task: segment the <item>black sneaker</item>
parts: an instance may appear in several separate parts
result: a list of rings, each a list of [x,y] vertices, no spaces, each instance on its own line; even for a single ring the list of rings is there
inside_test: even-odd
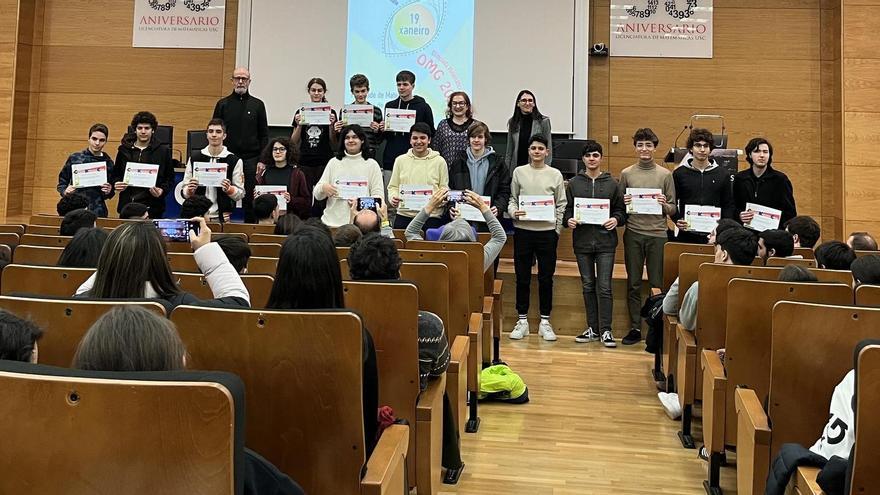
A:
[[[641,331],[638,329],[631,329],[630,331],[620,342],[624,345],[632,345],[637,343],[641,341],[642,339]]]
[[[592,328],[588,328],[581,334],[575,337],[575,342],[580,343],[587,343],[599,340],[599,336]]]

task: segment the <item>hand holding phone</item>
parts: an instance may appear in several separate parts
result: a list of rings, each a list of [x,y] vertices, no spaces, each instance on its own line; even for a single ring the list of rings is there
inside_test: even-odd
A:
[[[163,238],[170,242],[190,242],[189,234],[190,230],[194,231],[197,237],[200,232],[200,222],[192,220],[178,219],[163,219],[159,220],[153,220],[153,223],[160,232]]]
[[[365,209],[369,209],[374,211],[378,213],[378,210],[382,203],[381,198],[371,197],[361,197],[357,199],[357,210],[360,211]]]

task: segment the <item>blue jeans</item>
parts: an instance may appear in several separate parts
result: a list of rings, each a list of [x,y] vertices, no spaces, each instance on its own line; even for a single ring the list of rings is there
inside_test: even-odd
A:
[[[615,256],[615,251],[594,253],[576,254],[577,263],[582,282],[584,304],[587,315],[588,326],[599,333],[612,330],[612,322],[613,300],[611,283]]]

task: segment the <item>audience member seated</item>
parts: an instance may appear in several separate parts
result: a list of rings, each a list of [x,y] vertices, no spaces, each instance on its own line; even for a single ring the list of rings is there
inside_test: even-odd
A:
[[[394,237],[393,230],[388,220],[387,204],[383,202],[376,210],[371,209],[357,210],[357,202],[353,200],[349,200],[350,210],[350,222],[359,228],[364,235],[372,232],[379,233],[384,236],[389,237]]]
[[[362,237],[363,235],[359,228],[351,224],[346,224],[337,228],[333,236],[334,245],[337,247],[350,247]]]
[[[851,264],[856,258],[855,252],[846,244],[840,241],[826,241],[815,248],[815,257],[819,269],[842,270],[850,270]]]
[[[793,218],[786,222],[784,228],[793,235],[794,243],[794,247],[814,248],[821,234],[821,230],[819,224],[810,216],[801,215]]]
[[[80,209],[78,210],[71,211],[64,215],[59,228],[59,234],[63,236],[72,236],[81,229],[86,228],[94,228],[96,225],[97,215],[86,209]]]
[[[818,282],[818,278],[814,273],[804,266],[791,264],[793,265],[785,265],[780,272],[778,279],[779,281],[788,282]]]
[[[148,219],[148,207],[142,203],[136,202],[130,202],[123,207],[119,214],[119,219]]]
[[[164,304],[169,311],[181,304],[227,307],[249,307],[250,299],[247,289],[217,243],[211,241],[211,231],[200,217],[200,232],[197,237],[191,230],[190,238],[195,260],[206,279],[214,296],[213,300],[203,301],[191,294],[180,290],[166,258],[166,246],[161,234],[151,222],[131,222],[117,227],[109,236],[99,258],[96,272],[77,289],[76,296],[106,299],[134,299],[143,298],[154,299]]]
[[[304,225],[289,235],[282,246],[272,289],[266,305],[266,309],[291,310],[341,309],[345,307],[342,280],[338,258],[330,236],[315,227]],[[377,442],[378,430],[378,373],[375,348],[370,332],[365,328],[363,332],[363,404],[366,458],[369,458]]]
[[[0,309],[0,360],[6,360],[36,363],[38,358],[38,347],[37,342],[43,335],[43,330],[29,320],[25,320],[7,311]]]
[[[221,237],[215,241],[220,247],[235,270],[240,274],[246,274],[249,260],[252,254],[251,250],[247,242],[238,237]]]
[[[63,216],[72,211],[82,209],[87,209],[89,206],[89,198],[81,193],[73,193],[73,194],[62,196],[56,205],[56,209],[58,216]]]
[[[490,207],[483,202],[480,196],[469,190],[463,192],[464,201],[469,205],[478,209],[481,213],[491,233],[491,239],[484,246],[484,271],[493,265],[507,239],[505,231],[491,211]],[[422,240],[422,227],[433,212],[439,210],[447,200],[448,188],[440,188],[430,199],[427,205],[421,209],[406,229],[405,234],[407,240]],[[439,241],[450,242],[477,242],[476,235],[471,225],[465,220],[461,218],[457,218],[444,226]],[[457,209],[453,209],[453,216],[458,217]]]
[[[323,224],[319,217],[311,217],[303,221],[303,226],[308,226],[313,227],[317,229],[326,234],[332,243],[333,237],[333,233],[327,225]]]
[[[876,240],[867,232],[852,232],[845,243],[854,250],[873,251],[878,251],[878,245]]]
[[[201,195],[194,195],[184,200],[179,213],[179,218],[188,219],[198,217],[202,217],[207,214],[213,204],[211,200],[205,196]]]
[[[277,196],[273,194],[263,194],[256,197],[253,202],[253,209],[256,222],[261,225],[274,225],[279,215],[279,204]]]
[[[871,285],[880,285],[880,255],[867,255],[856,258],[851,264],[851,269],[854,281],[856,286],[864,284]]]
[[[758,233],[758,249],[757,254],[762,260],[762,264],[766,265],[767,259],[771,257],[784,258],[793,258],[794,246],[793,236],[790,232],[779,229],[769,229]],[[799,254],[796,258],[803,258]]]
[[[102,249],[108,238],[108,234],[103,228],[84,228],[79,230],[65,247],[60,256],[58,261],[57,266],[61,267],[78,268],[96,268]]]
[[[292,215],[286,214],[277,219],[274,231],[273,232],[274,235],[290,235],[300,227],[303,221],[296,215]]]
[[[73,368],[83,370],[127,372],[176,371],[187,369],[187,351],[172,322],[145,309],[137,307],[119,306],[102,315],[92,326],[79,344],[72,363]],[[245,495],[301,495],[305,492],[286,475],[282,473],[273,465],[249,449],[245,449]]]

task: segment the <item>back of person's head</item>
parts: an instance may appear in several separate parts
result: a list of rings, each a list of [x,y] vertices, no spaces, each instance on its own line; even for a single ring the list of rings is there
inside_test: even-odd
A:
[[[352,280],[394,280],[399,279],[399,270],[402,262],[393,239],[374,233],[369,233],[352,246],[348,256],[349,274]]]
[[[779,229],[769,229],[758,233],[759,241],[764,245],[764,258],[773,257],[777,257],[784,258],[792,255],[794,251],[794,244],[793,235],[787,231]]]
[[[638,128],[632,138],[634,147],[638,142],[652,142],[655,147],[659,144],[659,139],[651,128]]]
[[[337,247],[349,247],[360,239],[363,235],[359,228],[351,224],[346,224],[337,228],[333,236],[334,245]]]
[[[410,133],[414,133],[416,132],[427,135],[430,137],[433,135],[431,127],[425,122],[417,122],[413,124],[410,130]]]
[[[148,214],[148,207],[142,203],[136,202],[130,202],[123,207],[119,214],[119,219],[146,219]]]
[[[203,195],[193,195],[192,197],[186,198],[181,206],[179,217],[186,219],[197,217],[204,217],[208,212],[213,204],[214,203],[210,199]]]
[[[71,211],[82,209],[87,209],[89,206],[89,198],[81,193],[75,192],[71,194],[62,196],[56,205],[56,211],[59,216],[64,216]]]
[[[332,242],[333,234],[329,227],[323,223],[319,217],[310,217],[303,222],[304,226],[308,226],[313,227],[319,230],[325,234]]]
[[[880,285],[880,255],[865,255],[857,258],[851,263],[851,271],[856,284],[860,284]]]
[[[79,209],[71,211],[64,215],[59,228],[59,234],[63,236],[72,236],[81,229],[86,228],[94,228],[96,223],[97,217],[94,213],[86,209]]]
[[[757,237],[751,230],[741,227],[727,229],[716,236],[716,253],[720,251],[724,252],[731,263],[738,265],[751,265],[756,255],[758,244]],[[720,262],[717,255],[715,260]]]
[[[181,291],[176,284],[166,257],[165,243],[157,228],[151,222],[127,222],[116,228],[110,233],[99,258],[93,287],[90,293],[90,297],[115,299],[124,298],[146,298],[146,285],[148,281],[153,292],[161,298],[177,294]]]
[[[108,238],[108,234],[103,228],[84,228],[79,230],[65,247],[61,254],[58,261],[57,266],[61,267],[80,268],[96,268],[100,254]]]
[[[790,264],[783,267],[779,274],[778,279],[779,281],[788,282],[817,282],[818,280],[817,276],[806,267],[801,265]]]
[[[290,235],[302,225],[302,220],[295,214],[288,212],[288,213],[279,217],[276,221],[273,233],[275,235]]]
[[[793,235],[796,236],[795,243],[801,247],[814,248],[821,234],[821,229],[818,223],[812,217],[803,215],[794,217],[786,222],[784,228]]]
[[[344,299],[339,261],[331,237],[317,228],[310,226],[302,226],[293,233],[289,235],[282,246],[279,258],[273,286],[266,307],[272,309],[331,309],[344,307]]]
[[[461,218],[459,218],[445,225],[438,241],[453,242],[476,242],[476,236],[472,227],[467,221]]]
[[[235,270],[241,274],[246,273],[247,266],[252,253],[248,243],[239,237],[227,236],[217,238],[214,242],[218,244]]]
[[[258,222],[272,217],[278,207],[278,198],[273,194],[263,194],[254,199],[253,204],[253,212],[255,217]]]
[[[717,236],[722,232],[727,229],[737,227],[742,227],[739,223],[732,219],[727,218],[723,218],[718,221],[714,230],[709,234],[708,239],[708,244],[712,245],[716,244]]]
[[[850,270],[851,265],[856,258],[855,252],[843,242],[834,240],[825,242],[816,247],[814,254],[819,268],[835,270]]]
[[[379,215],[374,211],[370,209],[366,209],[358,212],[355,216],[352,223],[359,228],[364,235],[373,232],[377,233],[381,232],[381,223]]]
[[[847,244],[854,250],[867,251],[878,251],[878,245],[876,240],[867,232],[852,232],[847,240]]]
[[[175,371],[185,369],[186,350],[173,323],[167,319],[141,307],[123,305],[115,307],[100,317],[91,327],[78,345],[72,364],[73,369],[104,371],[135,372],[160,371]]]
[[[21,318],[7,311],[0,309],[0,360],[5,360],[25,362],[37,362],[35,351],[36,343],[43,335],[42,329],[30,321]]]

